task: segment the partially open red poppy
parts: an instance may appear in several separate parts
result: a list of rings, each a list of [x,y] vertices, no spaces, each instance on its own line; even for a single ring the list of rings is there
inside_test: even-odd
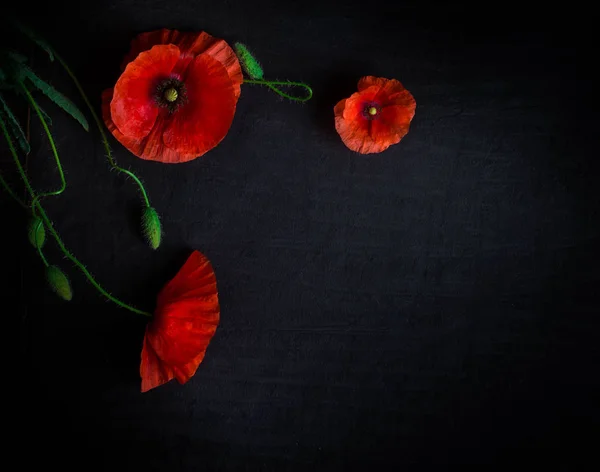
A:
[[[214,38],[205,32],[187,33],[165,29],[141,34],[132,41],[131,49],[124,61],[123,72],[112,89],[106,90],[102,96],[102,108],[104,121],[111,132],[123,145],[140,158],[170,163],[186,162],[202,155],[217,145],[227,134],[233,119],[243,80],[241,67],[234,52],[225,41]]]
[[[175,277],[166,285],[158,295],[157,304],[153,319],[147,326],[141,356],[140,374],[142,379],[141,392],[145,392],[175,378],[182,384],[186,382],[193,376],[204,357],[207,347],[215,332],[219,321],[220,313],[215,274],[208,259],[198,251],[194,251]]]
[[[347,99],[341,100],[334,108],[336,129],[345,144],[349,149],[364,154],[381,152],[387,149],[390,145],[398,143],[408,132],[410,123],[415,113],[416,103],[410,92],[397,80],[365,76],[358,82],[358,92]]]

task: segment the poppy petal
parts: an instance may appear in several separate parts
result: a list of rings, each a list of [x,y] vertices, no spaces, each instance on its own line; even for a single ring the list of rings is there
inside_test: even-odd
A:
[[[174,367],[174,375],[177,380],[180,384],[184,384],[193,376],[197,369],[199,365],[202,361],[205,355],[205,352],[203,352],[186,364],[179,367]]]
[[[412,113],[411,120],[414,115],[416,107],[416,102],[414,98],[411,93],[407,89],[402,89],[404,90],[395,92],[388,97],[383,105],[384,106],[395,106],[404,107]]]
[[[358,91],[363,92],[372,87],[377,87],[378,91],[373,100],[380,102],[382,106],[391,104],[409,106],[414,106],[414,99],[408,90],[396,79],[388,79],[368,76],[362,78],[358,84]]]
[[[366,127],[360,126],[355,123],[336,117],[335,125],[337,130],[345,145],[352,150],[364,154],[377,153],[386,150],[390,145],[395,143],[385,141],[375,141],[369,133],[370,124],[367,124]]]
[[[171,368],[161,362],[157,355],[145,336],[144,338],[141,356],[140,373],[142,380],[141,391],[144,392],[168,382],[174,378],[174,374]]]
[[[235,53],[229,45],[223,40],[215,38],[205,32],[194,32],[186,33],[175,30],[162,29],[150,32],[142,33],[132,40],[130,50],[124,59],[121,69],[124,69],[129,62],[135,60],[139,53],[145,51],[158,44],[173,44],[179,47],[182,54],[190,54],[194,56],[206,53],[213,57],[224,65],[234,86],[236,97],[240,96],[243,79],[242,69]]]
[[[382,87],[388,82],[388,79],[371,76],[365,76],[359,80],[357,88],[358,92],[361,92],[368,88],[373,86]]]
[[[190,64],[185,81],[187,89],[188,103],[177,110],[166,124],[165,130],[163,134],[163,142],[169,148],[181,154],[200,156],[212,149],[225,137],[231,125],[235,112],[237,99],[233,86],[226,69],[222,64],[211,56],[204,54],[199,56]]]
[[[191,297],[216,295],[216,277],[209,260],[199,252],[195,250],[175,277],[161,290],[156,301],[158,306],[164,305],[170,302],[184,300]]]
[[[373,126],[372,132],[377,133],[376,127],[386,128],[391,133],[395,133],[405,135],[408,131],[412,119],[415,113],[415,107],[408,107],[396,105],[393,105],[382,108],[380,115],[378,120],[374,120],[373,124],[378,126]]]
[[[223,40],[216,40],[207,48],[206,53],[221,63],[226,69],[233,86],[236,99],[237,100],[241,93],[241,85],[243,82],[243,73],[237,56],[231,47]]]
[[[166,147],[162,140],[162,119],[159,112],[155,125],[148,135],[138,139],[126,136],[117,128],[112,119],[110,105],[113,95],[113,89],[106,89],[102,95],[102,109],[103,119],[108,129],[119,142],[131,152],[142,159],[159,161],[168,163],[175,162],[182,162],[196,158],[196,155],[182,155]]]
[[[147,338],[160,359],[170,365],[175,366],[184,364],[195,358],[200,353],[205,351],[217,328],[219,317],[218,298],[214,297],[196,297],[167,305],[156,310],[156,322],[150,327]]]
[[[121,133],[131,138],[140,139],[148,135],[152,129],[159,113],[159,109],[154,102],[152,97],[157,80],[168,76],[180,58],[180,50],[175,45],[157,45],[148,51],[141,53],[134,61],[129,64],[115,85],[110,106],[112,120]]]
[[[175,378],[183,384],[192,377],[203,359],[207,348],[218,326],[220,314],[215,274],[208,259],[198,251],[194,251],[179,272],[163,289],[158,296],[155,316],[146,329],[140,371],[142,378],[142,392]]]

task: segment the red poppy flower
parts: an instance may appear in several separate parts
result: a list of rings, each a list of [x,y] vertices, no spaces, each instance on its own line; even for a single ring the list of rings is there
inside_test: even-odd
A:
[[[334,108],[336,129],[346,146],[352,150],[363,154],[378,153],[387,149],[390,145],[398,143],[408,132],[410,123],[415,113],[416,103],[409,91],[397,80],[365,76],[358,83],[358,92],[347,99],[341,100]]]
[[[131,49],[124,61],[123,72],[112,89],[106,90],[102,96],[102,108],[104,121],[111,132],[127,149],[140,158],[170,163],[186,162],[200,156],[216,146],[227,134],[233,119],[243,80],[241,67],[234,52],[225,41],[214,38],[205,32],[187,33],[165,29],[141,34],[132,41]]]
[[[162,289],[157,298],[157,307],[152,320],[147,326],[141,356],[140,374],[142,379],[141,392],[145,392],[175,378],[182,384],[186,382],[193,376],[204,357],[206,349],[216,330],[219,321],[220,313],[215,274],[208,259],[198,251],[194,251],[175,277]]]

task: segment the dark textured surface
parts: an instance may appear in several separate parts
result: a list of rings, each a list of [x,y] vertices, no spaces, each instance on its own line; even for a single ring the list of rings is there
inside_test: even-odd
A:
[[[133,185],[107,169],[96,130],[88,135],[55,111],[54,131],[67,170],[68,191],[45,206],[70,248],[114,295],[151,311],[157,291],[175,273],[193,247],[202,251],[213,261],[220,289],[222,323],[195,377],[184,387],[174,382],[143,395],[139,393],[138,358],[146,320],[105,302],[50,246],[48,255],[70,273],[76,296],[70,304],[59,302],[44,285],[40,264],[19,231],[24,219],[2,193],[2,212],[17,223],[2,229],[13,245],[4,245],[6,294],[14,307],[2,315],[20,321],[20,376],[13,381],[22,405],[18,426],[24,428],[23,441],[47,446],[44,463],[111,470],[373,470],[400,467],[419,470],[477,464],[591,466],[598,433],[597,343],[599,226],[597,128],[590,68],[582,67],[589,30],[565,13],[554,19],[511,17],[509,12],[474,11],[460,8],[333,6],[320,2],[306,4],[143,1],[74,3],[66,13],[41,16],[35,22],[70,62],[98,107],[100,91],[116,81],[120,62],[134,34],[159,27],[203,29],[228,41],[245,41],[262,61],[267,77],[303,80],[313,85],[316,98],[304,106],[283,102],[264,89],[244,85],[231,132],[215,150],[189,164],[169,166],[137,160],[112,140],[118,161],[141,176],[164,223],[165,241],[157,253],[147,248],[137,235],[140,205]],[[382,155],[366,157],[351,153],[342,144],[333,127],[333,104],[353,91],[358,78],[368,74],[399,78],[417,99],[417,112],[409,135]],[[39,188],[52,188],[57,180],[39,127],[33,126],[34,150],[29,162]],[[58,66],[46,69],[55,85],[74,97],[74,90]],[[563,32],[571,24],[579,24],[576,37]],[[2,147],[2,173],[11,167]],[[15,261],[15,246],[24,254]]]

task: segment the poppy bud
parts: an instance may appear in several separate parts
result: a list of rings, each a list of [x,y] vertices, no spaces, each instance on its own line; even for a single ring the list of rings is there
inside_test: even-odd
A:
[[[40,217],[34,217],[29,221],[28,232],[28,238],[32,246],[36,248],[40,248],[44,246],[45,240],[45,230],[44,225]]]
[[[152,249],[156,249],[160,246],[162,233],[160,221],[158,214],[154,208],[150,207],[146,207],[143,212],[142,219],[143,234]]]
[[[48,266],[46,272],[46,277],[49,284],[51,288],[58,296],[67,301],[70,301],[72,298],[72,292],[70,284],[68,279],[64,273],[56,266]]]
[[[251,79],[262,79],[264,75],[263,70],[261,66],[257,60],[253,56],[245,45],[241,43],[237,43],[234,45],[236,54],[240,62],[247,74]]]

